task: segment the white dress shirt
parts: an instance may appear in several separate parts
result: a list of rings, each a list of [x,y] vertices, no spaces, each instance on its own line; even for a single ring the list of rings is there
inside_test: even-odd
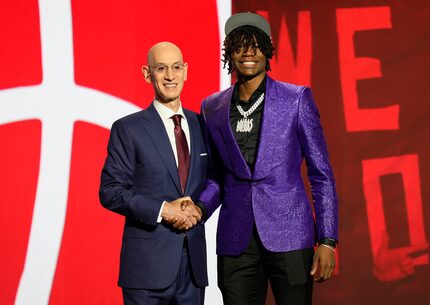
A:
[[[153,101],[154,106],[161,118],[166,130],[175,158],[176,164],[178,167],[178,161],[176,145],[176,141],[174,131],[174,123],[171,117],[176,114],[178,114],[182,116],[181,122],[181,126],[185,134],[188,146],[189,152],[191,152],[190,139],[190,134],[187,119],[184,113],[181,105],[176,113],[172,110],[156,100]]]
[[[182,116],[181,122],[181,126],[185,134],[188,146],[189,151],[191,156],[190,134],[187,119],[184,113],[181,104],[177,112],[175,112],[158,101],[154,98],[153,104],[161,119],[163,123],[169,139],[175,159],[177,167],[178,165],[178,159],[176,145],[176,140],[174,132],[174,124],[172,116],[178,114]],[[157,222],[159,223],[162,221],[161,212],[163,208],[166,201],[163,201],[158,216]]]

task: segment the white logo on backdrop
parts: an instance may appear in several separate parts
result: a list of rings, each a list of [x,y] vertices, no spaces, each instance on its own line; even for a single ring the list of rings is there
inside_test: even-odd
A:
[[[39,0],[39,6],[41,33],[43,80],[40,85],[0,90],[0,125],[38,118],[42,123],[41,156],[37,188],[26,258],[15,301],[15,305],[44,305],[48,303],[62,238],[66,213],[72,146],[73,129],[75,121],[85,121],[109,129],[114,120],[141,109],[131,103],[95,90],[77,85],[74,81],[74,66],[71,3],[66,0]],[[231,13],[231,1],[217,0],[219,24],[223,25]],[[211,295],[211,301],[222,302],[216,289],[216,281],[211,279],[211,286],[207,298]],[[222,89],[230,86],[230,78],[221,68],[220,79]],[[215,260],[213,243],[208,244],[209,253],[208,258],[210,262]],[[211,220],[209,231],[215,232],[215,221]],[[215,274],[214,265],[209,263],[209,274]],[[223,29],[220,25],[220,38],[223,42]]]
[[[41,155],[39,175],[33,215],[24,269],[20,281],[15,301],[15,305],[42,305],[48,302],[62,238],[66,211],[70,168],[72,139],[74,123],[79,120],[89,122],[109,129],[115,119],[141,109],[133,104],[95,90],[79,86],[74,81],[74,64],[72,35],[71,6],[70,1],[62,0],[51,1],[47,0],[39,0],[42,51],[43,81],[40,85],[0,91],[1,107],[0,124],[4,124],[31,119],[39,119],[42,123]]]

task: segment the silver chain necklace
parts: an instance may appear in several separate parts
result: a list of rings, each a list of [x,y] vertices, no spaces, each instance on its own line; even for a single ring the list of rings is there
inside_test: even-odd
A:
[[[252,114],[258,107],[262,102],[264,99],[265,94],[263,92],[252,107],[245,112],[241,106],[237,103],[235,104],[239,112],[243,117],[242,119],[237,122],[237,125],[236,132],[245,132],[249,133],[252,130],[253,126],[253,119],[248,119],[248,116]]]

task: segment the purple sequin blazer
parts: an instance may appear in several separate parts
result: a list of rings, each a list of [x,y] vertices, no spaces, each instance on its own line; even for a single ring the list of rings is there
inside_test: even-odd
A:
[[[318,111],[309,88],[276,81],[267,76],[266,95],[261,125],[259,144],[253,175],[244,159],[236,142],[229,121],[229,110],[233,91],[233,87],[209,96],[203,101],[201,113],[212,168],[210,176],[199,199],[206,206],[208,218],[221,205],[217,233],[217,255],[239,255],[245,250],[251,236],[254,221],[264,247],[271,251],[280,252],[313,247],[316,241],[323,237],[338,238],[338,203],[333,175],[329,160]],[[311,185],[315,217],[308,199],[301,176],[301,165],[304,158],[306,162],[308,175]]]

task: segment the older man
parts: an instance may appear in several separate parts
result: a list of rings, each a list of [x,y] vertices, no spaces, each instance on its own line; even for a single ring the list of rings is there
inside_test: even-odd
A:
[[[101,176],[100,199],[104,207],[126,217],[122,244],[119,283],[123,290],[124,304],[129,305],[179,304],[190,305],[202,305],[204,300],[204,288],[207,284],[205,235],[203,224],[199,223],[202,213],[191,201],[200,193],[206,174],[206,152],[198,120],[196,114],[181,107],[180,95],[187,77],[187,64],[183,62],[182,53],[176,45],[168,42],[162,42],[153,46],[148,53],[148,63],[142,69],[145,80],[153,86],[155,97],[152,103],[147,109],[127,116],[115,122],[112,127],[108,148],[108,154]]]

